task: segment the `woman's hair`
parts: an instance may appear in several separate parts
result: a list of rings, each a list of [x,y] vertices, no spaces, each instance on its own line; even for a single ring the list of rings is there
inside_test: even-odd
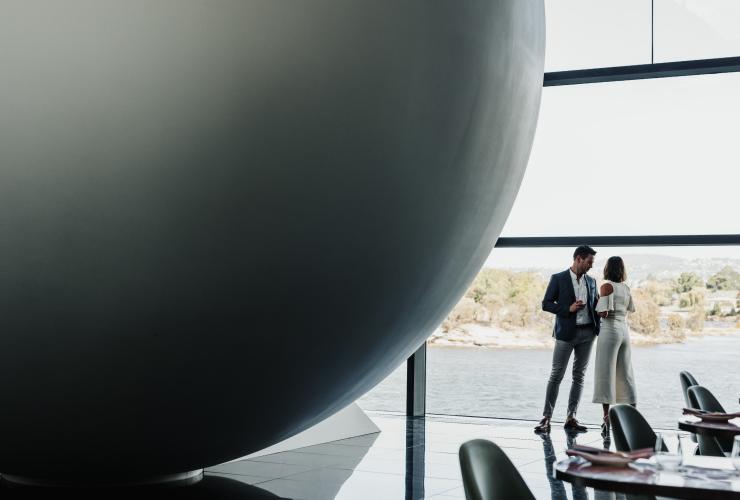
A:
[[[620,283],[626,280],[626,273],[624,263],[621,257],[617,256],[613,256],[608,258],[603,271],[604,279],[614,282]]]

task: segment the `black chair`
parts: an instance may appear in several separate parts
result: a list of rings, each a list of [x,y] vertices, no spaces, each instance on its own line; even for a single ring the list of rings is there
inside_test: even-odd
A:
[[[618,451],[632,451],[645,448],[654,448],[657,436],[649,424],[637,410],[637,409],[629,405],[615,405],[609,411],[609,416],[611,423],[615,446]],[[664,444],[664,450],[667,450]]]
[[[691,408],[696,408],[704,411],[725,413],[724,408],[709,390],[699,385],[695,385],[688,388],[688,395]],[[733,440],[728,438],[718,438],[711,436],[698,434],[696,435],[701,455],[712,456],[725,456],[731,452],[733,444]]]
[[[535,498],[511,461],[499,446],[487,440],[477,439],[465,442],[459,449],[459,457],[466,500],[535,500]]]
[[[690,401],[688,394],[688,388],[694,385],[699,385],[695,378],[690,372],[686,371],[681,371],[679,375],[686,407],[689,408],[695,408]],[[691,434],[691,438],[693,442],[698,442],[695,434]],[[700,454],[700,450],[698,447],[696,450],[696,455]]]
[[[657,437],[649,424],[637,410],[637,409],[629,405],[615,405],[609,409],[609,415],[615,446],[618,451],[630,451],[647,448],[654,448]],[[655,496],[636,494],[625,494],[625,500],[656,500]],[[667,451],[665,443],[662,450]]]
[[[687,371],[681,371],[679,375],[685,402],[687,408],[692,408],[690,400],[688,394],[688,388],[695,385],[699,385],[693,375]]]

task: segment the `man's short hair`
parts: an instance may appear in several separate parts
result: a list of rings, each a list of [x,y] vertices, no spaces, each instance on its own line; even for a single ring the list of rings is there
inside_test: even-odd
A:
[[[573,259],[576,260],[576,258],[580,256],[582,259],[586,259],[590,254],[595,256],[597,252],[589,246],[585,245],[581,245],[576,248],[573,255]]]

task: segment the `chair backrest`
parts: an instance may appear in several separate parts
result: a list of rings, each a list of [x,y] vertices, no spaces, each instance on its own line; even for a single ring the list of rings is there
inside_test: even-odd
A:
[[[459,457],[466,500],[536,500],[533,495],[511,461],[499,446],[492,442],[480,439],[466,441],[460,448]]]
[[[694,385],[688,388],[688,392],[690,403],[697,405],[693,407],[710,412],[720,412],[725,413],[724,408],[710,391],[704,387],[699,385]]]
[[[691,373],[687,371],[681,371],[679,375],[686,408],[694,408],[698,409],[698,406],[692,402],[688,394],[688,388],[694,385],[698,385],[698,383]],[[695,434],[691,434],[691,440],[694,442],[698,442]]]
[[[683,393],[686,405],[686,407],[691,408],[696,408],[691,405],[688,394],[688,388],[695,385],[699,385],[693,375],[687,371],[681,371],[679,375]]]
[[[654,448],[656,440],[656,434],[648,423],[640,413],[633,407],[629,405],[615,405],[609,411],[609,415],[613,433],[615,446],[618,451],[631,451],[644,448]]]
[[[724,408],[709,390],[699,385],[695,385],[688,388],[688,396],[692,406],[691,407],[710,412],[725,412]],[[717,438],[705,435],[698,434],[696,435],[701,455],[712,456],[723,456],[731,451],[733,444],[733,440],[728,438]]]

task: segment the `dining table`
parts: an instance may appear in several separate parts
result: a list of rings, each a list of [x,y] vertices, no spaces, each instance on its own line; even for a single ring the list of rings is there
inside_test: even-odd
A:
[[[736,418],[725,422],[711,421],[707,421],[694,417],[690,417],[678,421],[678,429],[697,434],[707,435],[722,438],[730,438],[740,435],[740,418]]]
[[[649,460],[637,461],[627,466],[601,465],[594,465],[587,461],[576,457],[571,457],[555,464],[553,473],[555,478],[580,486],[591,487],[598,490],[686,499],[740,500],[740,472],[734,468],[729,458],[719,457],[685,456],[682,465],[674,470],[661,470]]]

